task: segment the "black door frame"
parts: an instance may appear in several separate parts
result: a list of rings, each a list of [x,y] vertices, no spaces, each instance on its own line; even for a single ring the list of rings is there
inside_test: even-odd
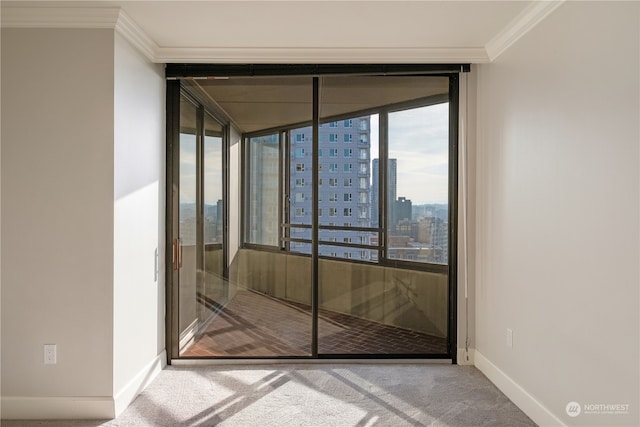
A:
[[[178,271],[174,269],[174,234],[178,228],[178,202],[179,190],[176,179],[179,173],[179,144],[180,98],[183,91],[197,102],[198,98],[185,87],[182,79],[201,78],[215,76],[281,76],[302,75],[313,76],[313,130],[314,152],[317,152],[319,115],[318,110],[318,76],[348,74],[377,75],[447,75],[449,79],[449,187],[448,310],[447,355],[357,355],[349,356],[339,355],[338,358],[379,359],[407,358],[426,359],[451,359],[453,364],[457,363],[457,281],[458,253],[457,249],[458,227],[458,138],[459,116],[459,72],[470,72],[470,64],[364,64],[356,65],[334,64],[298,64],[294,65],[270,64],[219,65],[215,64],[168,64],[166,68],[167,87],[166,98],[167,110],[166,131],[167,145],[166,168],[166,266],[166,327],[165,334],[168,364],[175,358],[180,358],[177,338],[178,312]],[[244,357],[240,359],[304,359],[337,358],[330,355],[319,355],[317,346],[318,282],[318,221],[316,217],[313,223],[312,267],[312,355],[308,357]],[[229,127],[226,126],[223,141],[223,190],[224,210],[223,229],[224,276],[228,277],[229,154]],[[313,156],[314,184],[318,181],[318,157]],[[315,194],[313,200],[314,212],[318,209],[318,198]],[[209,359],[230,359],[227,357],[213,357]],[[240,155],[244,156],[244,142]],[[218,119],[227,119],[213,115]]]

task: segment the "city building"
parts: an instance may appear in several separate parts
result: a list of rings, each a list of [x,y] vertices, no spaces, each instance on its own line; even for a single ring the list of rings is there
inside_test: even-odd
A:
[[[319,224],[323,226],[358,227],[371,227],[371,213],[370,120],[369,116],[334,121],[320,125],[319,130]],[[290,167],[290,185],[289,210],[292,224],[311,224],[312,204],[312,127],[291,130]],[[357,248],[331,245],[330,242],[368,244],[371,233],[361,231],[331,230],[320,230],[320,240],[328,243],[319,245],[319,253],[324,256],[365,260],[371,260],[370,251]],[[291,238],[310,240],[310,230],[292,227],[290,233]],[[310,243],[292,241],[290,245],[290,250],[310,254]]]
[[[390,221],[390,226],[391,230],[398,230],[398,226],[401,221],[411,221],[412,217],[412,201],[404,197],[398,197],[393,203],[393,209],[391,210]]]

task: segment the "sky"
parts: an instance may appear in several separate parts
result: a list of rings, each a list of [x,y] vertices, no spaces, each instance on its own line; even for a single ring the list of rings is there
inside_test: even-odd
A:
[[[395,112],[389,114],[389,158],[397,158],[397,196],[409,199],[415,204],[440,203],[448,203],[448,115],[449,103],[443,103],[434,105]],[[371,118],[371,159],[378,158],[378,116],[374,114]]]
[[[218,200],[222,199],[222,162],[221,137],[205,137],[204,152],[204,163],[205,183],[204,194],[205,204],[215,205]],[[195,203],[196,197],[196,152],[195,135],[187,134],[180,134],[180,203]]]

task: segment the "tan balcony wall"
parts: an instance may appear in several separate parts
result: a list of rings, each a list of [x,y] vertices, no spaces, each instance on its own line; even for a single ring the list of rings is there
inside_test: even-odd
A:
[[[426,333],[441,337],[447,337],[447,294],[448,290],[447,275],[333,260],[319,260],[319,296],[321,308],[362,318],[373,321]],[[310,305],[311,287],[311,258],[283,253],[242,249],[232,264],[231,273],[231,282],[235,282],[241,288],[254,290],[278,298]]]
[[[236,283],[238,288],[254,290],[277,298],[310,305],[311,297],[311,261],[310,257],[273,252],[241,249],[232,264],[230,270],[230,282]]]
[[[205,248],[205,266],[204,287],[203,294],[208,298],[218,303],[223,304],[225,303],[226,292],[227,283],[224,279],[223,274],[223,253],[222,249],[215,249]]]

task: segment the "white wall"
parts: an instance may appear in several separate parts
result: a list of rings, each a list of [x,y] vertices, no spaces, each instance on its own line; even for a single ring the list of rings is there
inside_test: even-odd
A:
[[[90,399],[100,412],[112,393],[113,317],[113,58],[114,39],[112,30],[41,30],[2,29],[2,189],[2,389],[3,417],[16,416],[10,409],[27,408],[34,412],[50,403],[54,397],[72,396]],[[43,343],[58,345],[58,364],[43,365]]]
[[[492,64],[478,66],[477,229],[477,323],[476,364],[540,424],[597,425],[639,425],[639,256],[639,157],[640,3],[566,2]],[[586,404],[630,404],[629,415],[585,415],[569,418],[564,410],[570,401]],[[513,349],[506,346],[506,328],[513,329]]]
[[[164,116],[165,112],[163,65],[151,64],[121,36],[116,34],[115,47],[115,122],[114,167],[114,361],[113,393],[116,398],[116,414],[125,408],[165,362],[164,352],[164,264],[165,160]]]
[[[151,64],[113,30],[3,29],[2,34],[2,216],[2,257],[2,410],[5,418],[110,418],[121,412],[164,365],[164,82],[162,65]],[[58,345],[58,364],[43,365],[43,344],[54,343]]]

